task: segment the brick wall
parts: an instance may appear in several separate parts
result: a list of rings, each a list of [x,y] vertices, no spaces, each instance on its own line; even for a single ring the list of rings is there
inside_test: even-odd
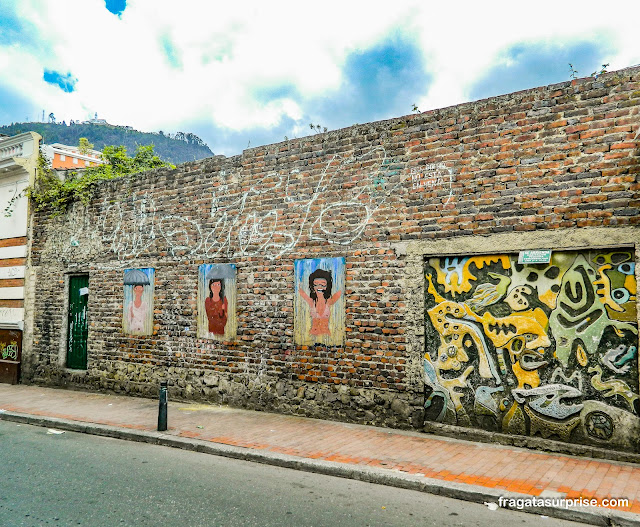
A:
[[[234,405],[389,426],[422,428],[424,416],[425,386],[422,359],[433,343],[425,342],[424,263],[428,256],[481,254],[539,248],[585,248],[620,244],[637,247],[639,221],[637,132],[640,127],[640,67],[579,81],[570,82],[246,150],[241,156],[215,158],[105,183],[89,206],[74,205],[65,216],[51,219],[45,212],[33,217],[30,286],[30,350],[25,349],[25,378],[32,382],[91,387],[154,396],[160,379],[169,378],[173,397],[227,402]],[[298,259],[345,257],[346,336],[344,346],[293,345],[294,261]],[[237,267],[237,339],[230,341],[199,339],[196,330],[198,265],[230,262]],[[89,273],[89,337],[87,371],[66,370],[66,289],[70,273]],[[130,268],[155,268],[154,334],[147,336],[125,335],[122,330],[123,272]]]

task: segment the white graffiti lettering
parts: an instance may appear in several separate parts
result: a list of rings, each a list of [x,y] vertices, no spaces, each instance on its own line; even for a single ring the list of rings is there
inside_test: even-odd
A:
[[[274,260],[293,250],[302,239],[338,245],[348,245],[363,235],[378,210],[388,204],[406,184],[406,177],[402,176],[403,163],[389,160],[384,147],[380,145],[349,155],[336,154],[328,160],[318,175],[313,177],[296,167],[285,173],[270,172],[246,185],[237,168],[229,168],[210,175],[204,192],[200,196],[190,193],[180,194],[182,188],[168,195],[167,199],[138,192],[121,199],[105,198],[96,204],[100,219],[97,226],[92,221],[94,212],[81,211],[76,206],[56,225],[46,243],[45,252],[74,260],[107,250],[114,254],[122,261],[155,252],[167,258],[176,259],[187,256],[195,258],[234,258],[260,256]],[[412,169],[411,180],[422,188],[449,188],[448,202],[452,197],[453,170],[439,163],[422,167],[419,173]]]
[[[410,174],[410,179],[414,190],[418,189],[428,191],[440,189],[448,190],[448,195],[444,205],[448,203],[453,196],[453,170],[442,163],[435,163],[425,165],[421,167],[412,167]]]

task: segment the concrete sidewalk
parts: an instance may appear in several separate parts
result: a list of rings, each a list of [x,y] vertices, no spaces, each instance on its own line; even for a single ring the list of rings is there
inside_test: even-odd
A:
[[[169,402],[169,431],[161,433],[156,431],[158,410],[157,400],[19,385],[0,384],[0,419],[184,448],[214,454],[417,490],[478,502],[498,503],[500,497],[530,499],[554,498],[555,503],[523,507],[528,512],[599,525],[640,525],[640,466],[629,463],[599,460],[546,453],[495,444],[477,443],[411,432],[236,409],[223,406]],[[557,498],[592,498],[628,498],[629,505],[615,508],[595,507],[565,507],[558,504]]]

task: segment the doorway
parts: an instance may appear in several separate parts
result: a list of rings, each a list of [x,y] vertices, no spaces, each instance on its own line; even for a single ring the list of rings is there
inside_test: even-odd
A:
[[[89,278],[87,273],[82,275],[74,275],[69,277],[69,301],[67,335],[67,346],[66,367],[72,369],[87,369],[88,313],[88,302],[89,292],[88,288]]]

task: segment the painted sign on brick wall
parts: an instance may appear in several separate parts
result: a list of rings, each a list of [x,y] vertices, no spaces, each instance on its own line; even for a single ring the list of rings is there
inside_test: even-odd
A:
[[[430,258],[427,263],[425,384],[428,392],[425,404],[427,419],[465,426],[473,426],[506,433],[589,443],[636,450],[640,429],[640,399],[638,387],[638,337],[634,254],[632,248],[611,251],[554,252],[550,264],[520,265],[516,255],[496,255],[453,258]]]

